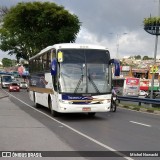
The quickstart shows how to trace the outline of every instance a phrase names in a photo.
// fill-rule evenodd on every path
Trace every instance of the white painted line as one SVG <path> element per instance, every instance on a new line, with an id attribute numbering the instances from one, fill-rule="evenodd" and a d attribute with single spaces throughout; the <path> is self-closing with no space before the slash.
<path id="1" fill-rule="evenodd" d="M 121 156 L 125 159 L 130 160 L 135 160 L 133 159 L 129 157 L 128 157 L 120 152 L 100 142 L 91 137 L 87 136 L 87 135 L 82 133 L 66 124 L 61 122 L 50 116 L 45 113 L 44 113 L 24 102 L 18 98 L 9 93 L 5 91 L 5 92 L 19 101 L 24 104 L 33 109 L 49 118 L 58 123 L 62 125 L 76 133 L 95 143 L 102 147 L 103 147 L 108 150 L 111 151 L 116 152 L 117 155 Z"/>
<path id="2" fill-rule="evenodd" d="M 146 124 L 133 121 L 129 121 L 132 123 L 142 125 L 147 127 L 151 127 L 151 125 L 148 125 Z"/>

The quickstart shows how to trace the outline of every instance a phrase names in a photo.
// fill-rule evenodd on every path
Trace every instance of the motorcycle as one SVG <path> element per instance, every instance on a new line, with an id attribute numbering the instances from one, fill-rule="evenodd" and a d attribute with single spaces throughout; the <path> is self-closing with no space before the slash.
<path id="1" fill-rule="evenodd" d="M 116 112 L 117 105 L 116 104 L 116 96 L 113 96 L 112 94 L 111 102 L 111 106 L 110 111 L 112 112 Z"/>

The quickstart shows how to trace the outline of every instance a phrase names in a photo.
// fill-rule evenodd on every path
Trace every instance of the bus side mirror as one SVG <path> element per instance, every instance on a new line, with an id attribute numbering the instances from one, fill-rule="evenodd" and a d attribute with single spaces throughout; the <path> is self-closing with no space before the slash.
<path id="1" fill-rule="evenodd" d="M 110 65 L 111 63 L 115 65 L 115 70 L 114 75 L 116 76 L 120 76 L 120 65 L 119 60 L 115 59 L 111 59 L 109 62 Z"/>
<path id="2" fill-rule="evenodd" d="M 57 60 L 58 59 L 54 58 L 51 63 L 51 75 L 54 76 L 57 74 Z"/>

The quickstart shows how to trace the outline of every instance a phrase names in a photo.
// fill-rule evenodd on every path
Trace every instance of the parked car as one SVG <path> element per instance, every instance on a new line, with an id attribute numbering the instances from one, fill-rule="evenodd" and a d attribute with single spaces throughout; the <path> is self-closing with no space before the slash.
<path id="1" fill-rule="evenodd" d="M 140 90 L 139 92 L 139 96 L 143 96 L 147 97 L 149 94 L 149 93 L 143 90 Z"/>
<path id="2" fill-rule="evenodd" d="M 20 91 L 20 87 L 18 83 L 14 82 L 12 82 L 11 84 L 10 82 L 9 88 L 8 86 L 9 92 L 14 91 L 20 92 L 18 91 Z"/>
<path id="3" fill-rule="evenodd" d="M 23 88 L 27 89 L 28 88 L 28 84 L 25 82 L 20 82 L 20 88 Z"/>

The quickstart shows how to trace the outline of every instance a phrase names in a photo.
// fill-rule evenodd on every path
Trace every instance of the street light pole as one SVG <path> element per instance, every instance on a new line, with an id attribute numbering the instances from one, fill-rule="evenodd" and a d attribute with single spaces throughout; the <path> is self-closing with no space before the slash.
<path id="1" fill-rule="evenodd" d="M 117 51 L 116 58 L 119 59 L 119 35 L 117 33 Z"/>
<path id="2" fill-rule="evenodd" d="M 154 56 L 154 60 L 153 65 L 156 65 L 156 57 L 157 53 L 158 39 L 158 33 L 155 38 L 155 45 Z M 153 91 L 154 83 L 155 73 L 152 73 L 152 77 L 151 86 L 151 93 L 150 97 L 152 100 L 153 96 Z M 158 17 L 160 17 L 160 0 L 159 0 L 158 11 Z"/>
<path id="3" fill-rule="evenodd" d="M 117 50 L 116 57 L 117 59 L 121 58 L 119 56 L 119 40 L 122 35 L 125 35 L 129 33 L 123 33 L 121 34 L 116 34 L 117 38 L 117 43 L 116 47 L 117 45 Z M 113 33 L 112 32 L 112 34 L 113 34 Z"/>

